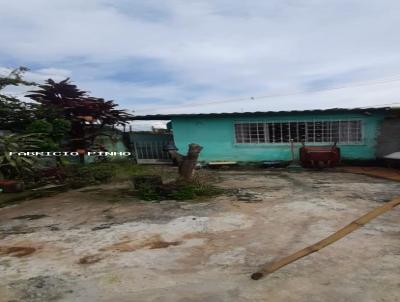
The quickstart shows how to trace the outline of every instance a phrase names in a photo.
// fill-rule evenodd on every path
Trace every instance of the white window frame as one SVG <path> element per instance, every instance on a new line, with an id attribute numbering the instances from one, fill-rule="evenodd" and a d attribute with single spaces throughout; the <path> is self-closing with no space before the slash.
<path id="1" fill-rule="evenodd" d="M 285 145 L 290 144 L 291 136 L 291 123 L 295 123 L 296 125 L 295 129 L 297 138 L 295 143 L 301 142 L 298 140 L 300 132 L 299 128 L 299 124 L 304 124 L 304 135 L 306 144 L 322 144 L 333 143 L 333 123 L 338 123 L 337 132 L 338 139 L 337 143 L 343 145 L 359 145 L 364 143 L 364 127 L 362 119 L 333 119 L 329 120 L 319 119 L 314 120 L 266 120 L 258 121 L 238 120 L 233 123 L 233 133 L 235 145 L 258 145 L 262 144 L 269 145 L 277 145 L 281 144 Z M 322 128 L 320 134 L 321 138 L 317 141 L 317 133 L 315 130 L 315 124 Z M 286 129 L 288 137 L 283 137 L 283 125 L 288 124 L 290 126 Z M 242 140 L 238 140 L 237 126 L 241 127 Z M 256 124 L 256 135 L 251 130 L 251 125 Z M 246 124 L 248 133 L 246 137 L 243 136 L 244 128 Z M 358 122 L 354 130 L 352 130 L 351 122 Z M 280 131 L 277 132 L 275 126 L 276 124 L 280 124 Z M 358 140 L 351 139 L 351 134 L 360 139 Z M 323 129 L 327 122 L 329 124 L 328 129 Z M 269 127 L 272 124 L 272 132 L 270 136 Z M 342 130 L 344 123 L 347 125 Z M 310 134 L 313 139 L 310 141 Z M 309 127 L 311 123 L 314 127 Z M 343 137 L 343 130 L 345 130 L 345 133 Z M 261 128 L 259 124 L 263 124 Z M 255 135 L 257 139 L 253 138 Z M 260 137 L 262 138 L 260 142 Z"/>

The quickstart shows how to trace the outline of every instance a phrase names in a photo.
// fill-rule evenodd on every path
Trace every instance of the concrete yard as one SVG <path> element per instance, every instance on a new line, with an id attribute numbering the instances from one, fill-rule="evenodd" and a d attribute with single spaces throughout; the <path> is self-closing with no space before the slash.
<path id="1" fill-rule="evenodd" d="M 250 275 L 262 265 L 296 251 L 325 237 L 384 202 L 400 194 L 400 183 L 379 178 L 335 171 L 239 170 L 219 170 L 206 172 L 218 177 L 217 186 L 231 189 L 229 193 L 207 200 L 188 202 L 164 201 L 157 203 L 139 201 L 130 195 L 130 184 L 126 183 L 80 189 L 0 208 L 0 301 L 72 301 L 197 302 L 248 301 L 345 302 L 400 301 L 400 207 L 388 212 L 329 247 L 289 265 L 259 281 L 250 280 Z"/>

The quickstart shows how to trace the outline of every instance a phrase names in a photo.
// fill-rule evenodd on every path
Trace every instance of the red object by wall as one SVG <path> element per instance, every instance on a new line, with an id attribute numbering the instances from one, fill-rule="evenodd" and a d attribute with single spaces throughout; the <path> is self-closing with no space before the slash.
<path id="1" fill-rule="evenodd" d="M 301 165 L 306 168 L 316 168 L 333 167 L 339 164 L 340 160 L 340 148 L 333 146 L 305 146 L 301 147 L 299 151 L 300 153 L 300 157 Z"/>
<path id="2" fill-rule="evenodd" d="M 23 183 L 19 181 L 15 180 L 0 180 L 0 187 L 3 191 L 5 193 L 14 193 L 23 191 L 24 187 Z"/>

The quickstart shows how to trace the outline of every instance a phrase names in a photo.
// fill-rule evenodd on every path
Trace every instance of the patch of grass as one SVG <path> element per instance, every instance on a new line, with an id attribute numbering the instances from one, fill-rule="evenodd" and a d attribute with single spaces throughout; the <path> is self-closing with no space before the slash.
<path id="1" fill-rule="evenodd" d="M 137 190 L 136 195 L 141 199 L 147 201 L 159 200 L 162 199 L 162 195 L 159 189 L 149 184 L 142 184 Z"/>
<path id="2" fill-rule="evenodd" d="M 137 175 L 147 174 L 148 168 L 144 166 L 141 166 L 136 164 L 131 161 L 126 161 L 124 162 L 112 163 L 113 166 L 115 170 L 115 174 L 113 178 L 114 181 L 123 181 L 130 180 L 131 177 Z"/>
<path id="3" fill-rule="evenodd" d="M 175 183 L 171 183 L 160 186 L 153 186 L 149 184 L 144 184 L 137 189 L 136 194 L 140 199 L 148 201 L 157 200 L 173 199 L 181 201 L 186 200 L 193 200 L 205 197 L 210 197 L 222 194 L 224 190 L 207 183 L 196 181 L 189 183 L 179 182 Z"/>
<path id="4" fill-rule="evenodd" d="M 113 167 L 107 165 L 102 163 L 101 164 L 93 163 L 94 164 L 80 165 L 75 165 L 67 167 L 67 184 L 72 188 L 80 188 L 85 186 L 103 183 L 109 182 L 113 177 L 115 172 Z"/>
<path id="5" fill-rule="evenodd" d="M 189 200 L 198 198 L 203 197 L 211 197 L 223 193 L 223 190 L 212 185 L 211 184 L 197 181 L 191 183 L 177 183 L 176 188 L 172 192 L 168 194 L 168 198 L 179 200 Z"/>
<path id="6" fill-rule="evenodd" d="M 119 182 L 123 181 L 130 180 L 132 176 L 138 175 L 153 174 L 160 174 L 160 170 L 156 167 L 150 166 L 145 166 L 136 164 L 133 160 L 127 159 L 117 159 L 113 160 L 97 162 L 83 165 L 96 173 L 96 169 L 100 175 L 104 171 L 112 171 L 112 175 L 111 179 L 107 179 L 107 181 L 114 181 Z"/>
<path id="7" fill-rule="evenodd" d="M 123 181 L 128 180 L 131 176 L 136 175 L 144 174 L 146 169 L 144 167 L 136 165 L 134 162 L 127 160 L 122 161 L 117 161 L 96 162 L 83 165 L 75 164 L 67 167 L 67 182 L 71 188 L 80 188 L 86 186 L 110 182 L 113 181 Z"/>
<path id="8" fill-rule="evenodd" d="M 99 184 L 114 182 L 119 182 L 130 181 L 133 176 L 153 174 L 160 175 L 163 179 L 167 180 L 176 176 L 175 173 L 170 173 L 175 169 L 170 167 L 148 166 L 137 165 L 133 160 L 127 159 L 118 159 L 114 160 L 98 161 L 84 164 L 70 163 L 66 163 L 64 168 L 66 176 L 65 183 L 70 189 L 76 189 Z"/>

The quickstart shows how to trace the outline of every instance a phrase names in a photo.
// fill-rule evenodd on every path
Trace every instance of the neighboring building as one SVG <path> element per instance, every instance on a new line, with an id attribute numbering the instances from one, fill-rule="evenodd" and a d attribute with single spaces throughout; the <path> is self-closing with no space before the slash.
<path id="1" fill-rule="evenodd" d="M 307 145 L 330 145 L 337 141 L 343 159 L 360 160 L 368 160 L 375 159 L 377 155 L 377 144 L 378 140 L 382 142 L 379 151 L 380 155 L 385 156 L 385 141 L 389 150 L 396 149 L 400 141 L 395 143 L 384 135 L 380 135 L 380 129 L 383 122 L 393 117 L 393 110 L 389 108 L 357 108 L 353 109 L 338 109 L 270 112 L 219 113 L 203 114 L 181 114 L 136 116 L 135 120 L 171 120 L 174 142 L 182 153 L 186 152 L 189 143 L 198 143 L 204 147 L 200 157 L 200 161 L 248 161 L 291 160 L 291 140 L 294 142 L 296 158 L 302 141 Z M 396 118 L 390 122 L 390 129 L 399 129 L 392 125 L 399 123 L 400 119 Z"/>

